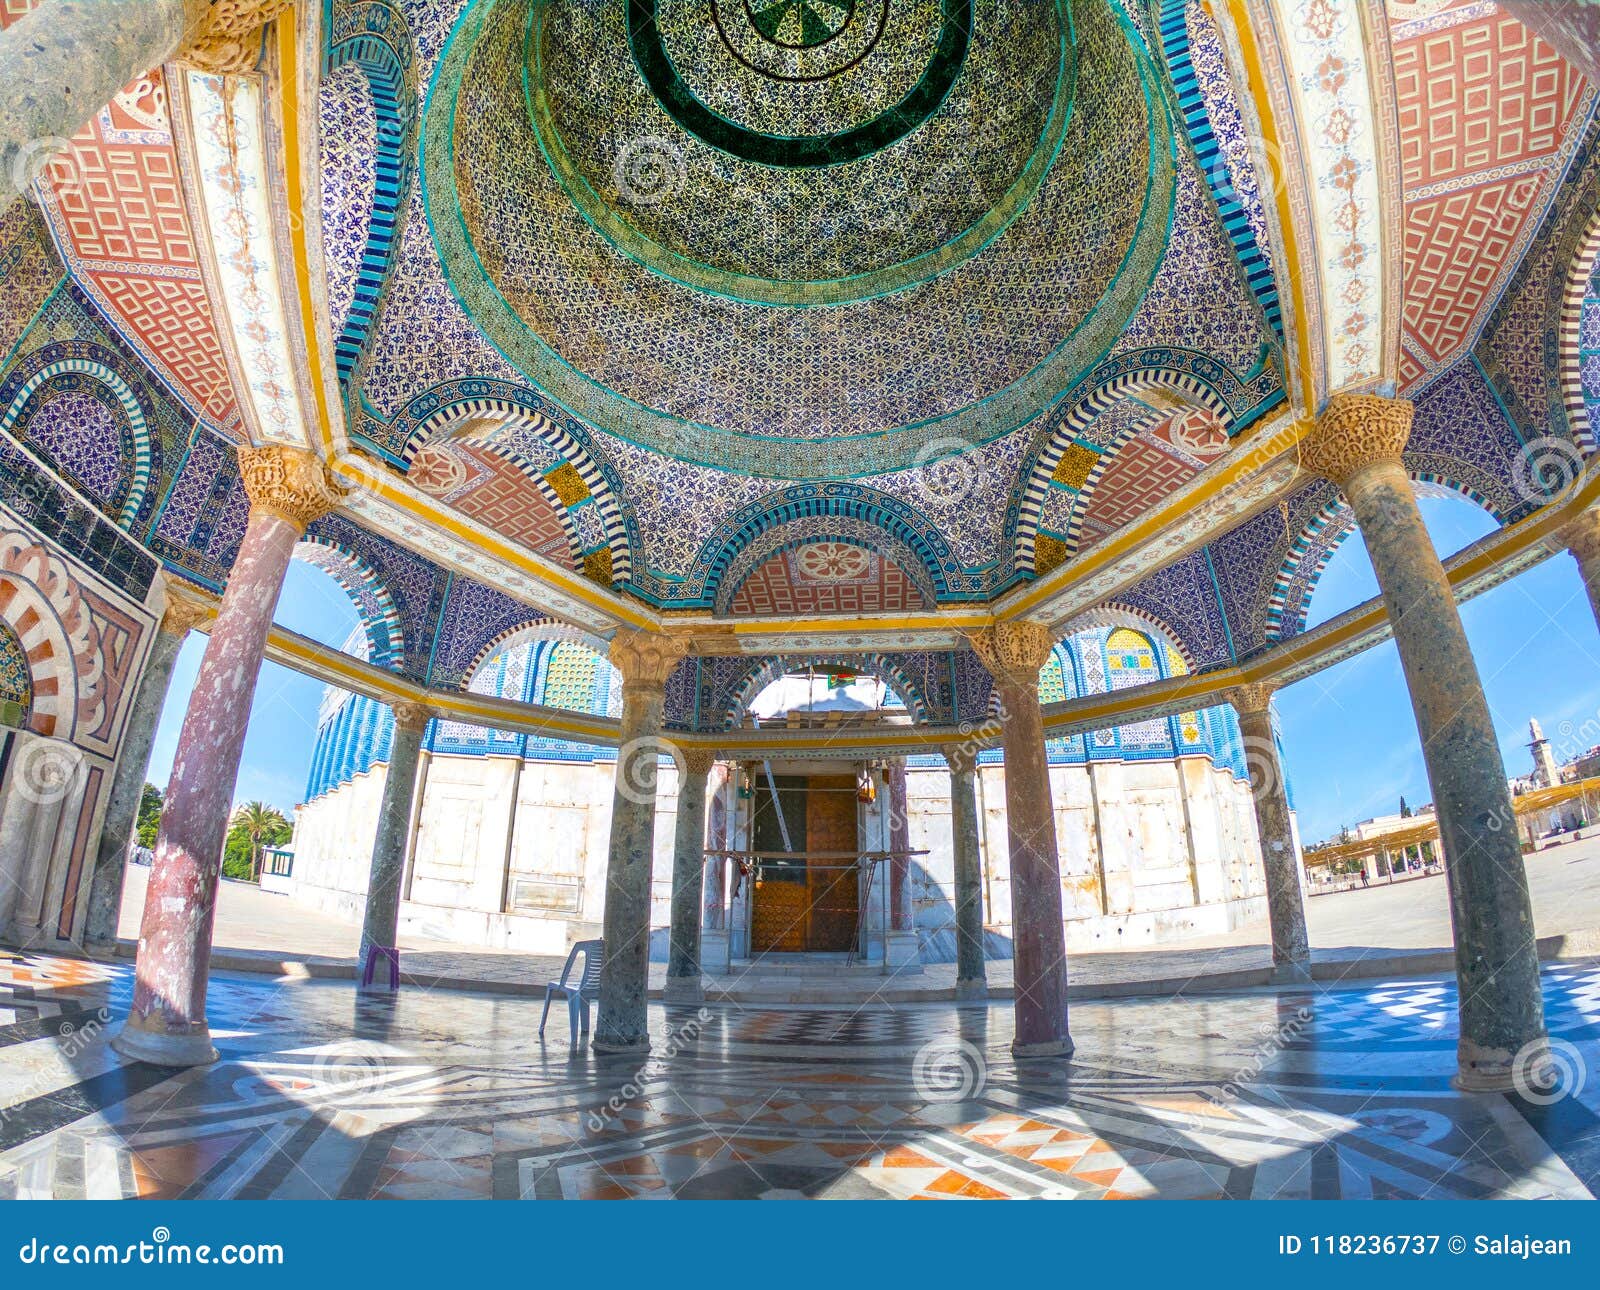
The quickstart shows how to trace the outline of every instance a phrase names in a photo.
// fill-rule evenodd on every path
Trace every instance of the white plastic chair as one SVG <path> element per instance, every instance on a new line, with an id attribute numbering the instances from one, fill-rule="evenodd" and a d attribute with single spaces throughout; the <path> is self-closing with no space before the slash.
<path id="1" fill-rule="evenodd" d="M 587 1035 L 590 1029 L 590 1002 L 598 997 L 603 956 L 603 939 L 574 942 L 565 961 L 559 981 L 547 983 L 542 1016 L 538 1034 L 543 1038 L 552 1000 L 559 995 L 567 1000 L 570 1030 L 574 1038 L 581 1034 Z M 581 953 L 584 957 L 583 970 L 576 984 L 570 983 L 576 959 Z"/>

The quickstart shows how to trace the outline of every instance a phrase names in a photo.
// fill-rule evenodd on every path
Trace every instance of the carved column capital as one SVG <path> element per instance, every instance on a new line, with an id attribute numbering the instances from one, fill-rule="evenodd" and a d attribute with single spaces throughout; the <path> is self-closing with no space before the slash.
<path id="1" fill-rule="evenodd" d="M 283 445 L 268 445 L 260 447 L 240 447 L 238 456 L 243 485 L 250 502 L 251 512 L 262 511 L 278 516 L 304 530 L 309 524 L 336 509 L 348 494 L 337 483 L 323 460 L 309 450 Z"/>
<path id="2" fill-rule="evenodd" d="M 999 684 L 1037 690 L 1039 673 L 1049 657 L 1053 642 L 1049 629 L 1041 625 L 1024 621 L 1008 621 L 969 635 L 968 639 L 979 660 Z"/>
<path id="3" fill-rule="evenodd" d="M 702 779 L 708 776 L 718 760 L 716 750 L 699 745 L 685 745 L 681 744 L 676 747 L 686 774 Z"/>
<path id="4" fill-rule="evenodd" d="M 159 629 L 166 634 L 183 638 L 192 630 L 208 621 L 212 614 L 215 602 L 201 592 L 170 578 L 166 584 L 166 601 Z"/>
<path id="5" fill-rule="evenodd" d="M 1377 462 L 1399 462 L 1410 433 L 1415 406 L 1408 400 L 1369 394 L 1336 394 L 1330 399 L 1314 430 L 1299 445 L 1299 462 L 1304 468 L 1342 487 L 1361 469 Z"/>
<path id="6" fill-rule="evenodd" d="M 244 74 L 254 70 L 261 52 L 261 34 L 263 26 L 289 11 L 295 0 L 214 0 L 206 7 L 190 2 L 189 11 L 198 15 L 192 21 L 188 39 L 177 55 L 179 60 L 205 72 L 217 75 Z"/>
<path id="7" fill-rule="evenodd" d="M 1583 565 L 1600 558 L 1600 510 L 1586 510 L 1560 531 L 1559 536 L 1562 543 Z"/>
<path id="8" fill-rule="evenodd" d="M 625 628 L 618 630 L 610 643 L 609 660 L 621 674 L 626 688 L 661 690 L 677 664 L 689 653 L 689 643 L 685 638 Z"/>
<path id="9" fill-rule="evenodd" d="M 1252 682 L 1233 687 L 1226 691 L 1224 697 L 1239 715 L 1257 714 L 1270 711 L 1271 700 L 1276 688 L 1273 684 L 1262 682 Z"/>
<path id="10" fill-rule="evenodd" d="M 941 751 L 952 774 L 970 773 L 976 769 L 980 748 L 972 741 L 943 745 Z"/>
<path id="11" fill-rule="evenodd" d="M 434 711 L 425 704 L 409 700 L 402 700 L 391 703 L 390 707 L 397 728 L 419 734 L 424 732 L 429 722 L 435 715 Z"/>

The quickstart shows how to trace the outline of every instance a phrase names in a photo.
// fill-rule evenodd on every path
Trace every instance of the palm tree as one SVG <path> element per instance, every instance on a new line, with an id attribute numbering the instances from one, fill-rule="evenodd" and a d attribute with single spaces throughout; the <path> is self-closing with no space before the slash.
<path id="1" fill-rule="evenodd" d="M 262 864 L 262 854 L 264 847 L 276 845 L 286 840 L 291 831 L 291 826 L 280 810 L 260 801 L 250 801 L 237 807 L 230 822 L 230 828 L 242 832 L 250 842 L 252 850 L 252 875 L 258 881 Z"/>

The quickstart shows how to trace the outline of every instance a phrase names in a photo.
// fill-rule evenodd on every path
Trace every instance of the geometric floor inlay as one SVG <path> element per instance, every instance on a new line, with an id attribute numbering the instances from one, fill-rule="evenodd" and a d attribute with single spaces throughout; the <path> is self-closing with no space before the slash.
<path id="1" fill-rule="evenodd" d="M 1017 1063 L 1010 1057 L 1010 1005 L 880 1004 L 869 1008 L 651 1008 L 656 1051 L 642 1062 L 569 1049 L 563 1017 L 538 1041 L 538 999 L 409 990 L 394 999 L 359 999 L 349 983 L 220 977 L 211 983 L 210 1022 L 223 1059 L 210 1068 L 175 1073 L 117 1058 L 106 1042 L 131 993 L 128 967 L 0 953 L 0 1197 L 929 1198 L 1590 1197 L 1600 1184 L 1600 965 L 1554 964 L 1544 974 L 1548 1029 L 1571 1056 L 1583 1085 L 1549 1105 L 1454 1091 L 1454 983 L 1425 979 L 1276 993 L 1265 991 L 1076 1003 L 1072 1062 Z"/>

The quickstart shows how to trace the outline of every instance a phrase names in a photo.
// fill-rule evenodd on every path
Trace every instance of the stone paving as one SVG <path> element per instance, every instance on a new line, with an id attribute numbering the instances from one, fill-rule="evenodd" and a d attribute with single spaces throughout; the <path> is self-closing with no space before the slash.
<path id="1" fill-rule="evenodd" d="M 929 1198 L 1588 1198 L 1600 1183 L 1600 1082 L 1580 1078 L 1600 1061 L 1600 965 L 1561 964 L 1544 970 L 1545 1017 L 1570 1064 L 1558 1089 L 1532 1097 L 1455 1091 L 1456 998 L 1452 980 L 1411 978 L 1333 987 L 1082 1003 L 1072 1008 L 1073 1058 L 1015 1062 L 1009 1005 L 926 1003 L 868 1008 L 650 1007 L 651 1056 L 603 1057 L 573 1043 L 559 1010 L 541 1039 L 538 999 L 421 990 L 358 998 L 349 982 L 214 975 L 207 1006 L 220 1061 L 178 1072 L 120 1058 L 105 1040 L 131 998 L 131 966 L 0 952 L 0 1198 Z"/>
<path id="2" fill-rule="evenodd" d="M 1446 887 L 1441 875 L 1312 897 L 1308 902 L 1308 922 L 1318 978 L 1448 970 L 1450 939 Z M 341 975 L 354 972 L 359 929 L 243 883 L 224 881 L 218 894 L 216 941 L 219 967 Z M 1221 937 L 1137 950 L 1088 952 L 1071 955 L 1070 973 L 1074 995 L 1110 995 L 1158 985 L 1163 993 L 1180 992 L 1188 982 L 1219 986 L 1256 984 L 1271 965 L 1264 923 Z M 1541 937 L 1576 933 L 1560 951 L 1566 956 L 1600 952 L 1600 836 L 1548 848 L 1527 858 L 1536 921 Z M 483 984 L 510 991 L 542 993 L 543 983 L 560 973 L 561 957 L 486 950 L 476 947 L 402 936 L 403 967 L 411 979 L 457 985 Z M 932 964 L 919 975 L 886 980 L 870 970 L 853 975 L 850 988 L 836 978 L 810 990 L 757 970 L 740 970 L 739 986 L 748 996 L 772 1002 L 819 1002 L 824 988 L 841 999 L 894 1001 L 954 991 L 954 964 Z M 126 942 L 136 941 L 148 870 L 135 866 L 130 869 L 119 931 Z M 991 960 L 987 966 L 991 991 L 1004 998 L 1012 986 L 1011 960 Z M 651 964 L 651 989 L 659 991 L 664 982 L 664 964 Z"/>

